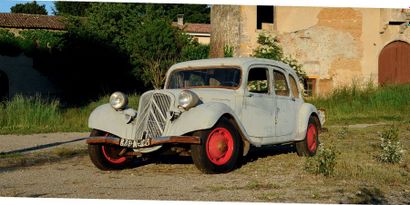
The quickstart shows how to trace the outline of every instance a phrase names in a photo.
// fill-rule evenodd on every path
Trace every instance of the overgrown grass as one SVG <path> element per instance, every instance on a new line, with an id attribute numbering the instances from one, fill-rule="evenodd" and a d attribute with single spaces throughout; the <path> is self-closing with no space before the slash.
<path id="1" fill-rule="evenodd" d="M 366 123 L 372 123 L 382 121 L 395 121 L 410 120 L 410 115 L 407 114 L 410 113 L 410 85 L 395 85 L 380 87 L 375 86 L 370 83 L 364 86 L 360 86 L 353 82 L 353 85 L 349 87 L 345 87 L 334 90 L 329 96 L 321 96 L 311 99 L 306 100 L 317 107 L 326 109 L 326 119 L 328 124 L 343 124 Z"/>
<path id="2" fill-rule="evenodd" d="M 0 134 L 20 134 L 65 131 L 88 131 L 89 129 L 87 125 L 90 113 L 97 107 L 108 102 L 109 96 L 104 96 L 97 100 L 92 102 L 85 106 L 76 108 L 62 108 L 60 102 L 57 100 L 46 101 L 39 96 L 31 97 L 25 97 L 18 95 L 11 100 L 4 102 L 4 105 L 0 104 Z M 137 109 L 139 99 L 139 95 L 135 94 L 129 95 L 129 105 L 135 109 Z"/>

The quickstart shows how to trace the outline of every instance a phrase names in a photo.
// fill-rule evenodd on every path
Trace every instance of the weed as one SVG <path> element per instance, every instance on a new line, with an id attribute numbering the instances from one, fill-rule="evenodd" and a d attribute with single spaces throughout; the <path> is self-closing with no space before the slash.
<path id="1" fill-rule="evenodd" d="M 344 138 L 348 136 L 349 130 L 349 128 L 347 124 L 345 124 L 336 134 L 336 136 L 340 138 Z"/>
<path id="2" fill-rule="evenodd" d="M 387 163 L 398 163 L 402 160 L 404 152 L 403 148 L 400 142 L 399 135 L 399 131 L 397 127 L 393 126 L 389 129 L 384 131 L 379 135 L 381 140 L 380 147 L 380 152 L 378 156 L 379 161 Z"/>
<path id="3" fill-rule="evenodd" d="M 324 175 L 325 176 L 330 176 L 334 174 L 337 156 L 337 152 L 336 152 L 334 147 L 332 146 L 327 147 L 323 142 L 321 145 L 320 143 L 316 156 L 308 158 L 306 158 L 305 165 L 305 170 L 311 173 L 320 174 Z"/>

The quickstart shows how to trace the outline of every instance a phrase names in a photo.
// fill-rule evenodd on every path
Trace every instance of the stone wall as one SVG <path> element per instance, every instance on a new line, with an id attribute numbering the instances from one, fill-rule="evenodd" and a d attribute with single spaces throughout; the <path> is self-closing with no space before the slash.
<path id="1" fill-rule="evenodd" d="M 33 68 L 33 59 L 25 56 L 21 55 L 16 57 L 0 56 L 0 71 L 4 72 L 7 76 L 9 83 L 9 96 L 11 99 L 14 95 L 19 94 L 27 96 L 32 96 L 37 94 L 41 94 L 47 96 L 55 96 L 58 92 L 52 83 L 48 79 Z"/>
<path id="2" fill-rule="evenodd" d="M 349 85 L 353 82 L 360 83 L 377 82 L 378 70 L 378 59 L 380 51 L 388 44 L 396 40 L 410 42 L 410 28 L 388 25 L 389 21 L 403 20 L 403 10 L 393 9 L 347 8 L 292 7 L 275 7 L 274 25 L 267 25 L 261 30 L 256 29 L 256 6 L 241 6 L 239 16 L 237 10 L 233 11 L 235 17 L 233 21 L 224 21 L 224 16 L 230 16 L 231 9 L 219 6 L 216 10 L 227 12 L 217 18 L 212 13 L 211 21 L 214 30 L 218 30 L 223 22 L 223 30 L 229 31 L 228 27 L 232 25 L 236 32 L 239 27 L 239 40 L 236 49 L 235 56 L 250 56 L 257 46 L 257 37 L 261 31 L 272 35 L 277 36 L 284 51 L 285 55 L 291 55 L 304 65 L 304 69 L 310 78 L 316 78 L 316 93 L 325 94 L 337 87 Z M 218 36 L 212 36 L 213 42 L 218 42 Z M 234 39 L 237 40 L 237 33 L 233 32 Z M 211 42 L 211 47 L 215 45 Z"/>

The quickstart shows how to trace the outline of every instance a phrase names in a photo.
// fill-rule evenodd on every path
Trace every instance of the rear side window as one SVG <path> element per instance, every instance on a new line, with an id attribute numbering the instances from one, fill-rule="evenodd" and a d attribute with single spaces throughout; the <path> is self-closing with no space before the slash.
<path id="1" fill-rule="evenodd" d="M 248 82 L 247 87 L 249 92 L 258 93 L 269 93 L 269 86 L 268 81 L 269 77 L 268 73 L 269 73 L 268 69 L 264 68 L 252 68 L 249 72 L 248 78 Z"/>
<path id="2" fill-rule="evenodd" d="M 281 72 L 276 70 L 274 72 L 274 84 L 275 94 L 279 96 L 289 96 L 290 92 L 288 86 L 285 75 Z"/>
<path id="3" fill-rule="evenodd" d="M 291 75 L 289 75 L 290 85 L 293 96 L 293 97 L 298 98 L 299 98 L 299 93 L 297 83 L 293 76 Z"/>

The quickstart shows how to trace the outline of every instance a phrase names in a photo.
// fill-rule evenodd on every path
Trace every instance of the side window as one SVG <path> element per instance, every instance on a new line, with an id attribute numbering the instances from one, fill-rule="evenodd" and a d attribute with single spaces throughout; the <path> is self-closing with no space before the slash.
<path id="1" fill-rule="evenodd" d="M 279 96 L 289 96 L 290 93 L 289 90 L 286 79 L 285 75 L 282 72 L 274 70 L 274 84 L 275 94 Z"/>
<path id="2" fill-rule="evenodd" d="M 269 93 L 269 89 L 268 78 L 269 80 L 268 69 L 266 68 L 252 68 L 249 72 L 248 78 L 248 82 L 247 87 L 249 92 L 260 93 Z"/>
<path id="3" fill-rule="evenodd" d="M 299 93 L 297 83 L 293 76 L 289 75 L 290 85 L 292 91 L 293 97 L 298 98 L 299 98 Z"/>

